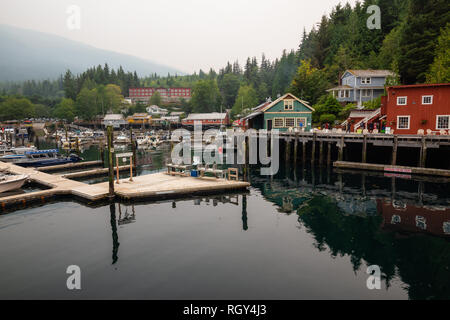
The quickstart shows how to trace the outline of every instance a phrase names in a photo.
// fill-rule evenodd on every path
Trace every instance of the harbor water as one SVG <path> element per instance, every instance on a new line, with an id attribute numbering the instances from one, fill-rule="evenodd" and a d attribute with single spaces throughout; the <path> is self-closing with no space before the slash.
<path id="1" fill-rule="evenodd" d="M 252 167 L 249 174 L 251 188 L 245 193 L 179 199 L 172 201 L 104 204 L 96 207 L 69 199 L 53 202 L 0 215 L 0 299 L 292 299 L 450 299 L 450 185 L 447 180 L 422 177 L 315 168 L 300 163 L 297 168 L 284 163 L 275 177 L 261 176 L 258 167 Z M 151 174 L 162 170 L 170 152 L 166 146 L 155 150 L 138 153 L 138 175 Z M 66 272 L 71 265 L 79 266 L 81 271 L 81 290 L 68 290 L 66 283 L 69 276 Z M 381 289 L 368 290 L 368 266 L 378 266 L 381 271 Z M 97 146 L 91 146 L 80 154 L 87 160 L 101 159 Z M 90 184 L 105 181 L 105 176 L 83 181 Z"/>

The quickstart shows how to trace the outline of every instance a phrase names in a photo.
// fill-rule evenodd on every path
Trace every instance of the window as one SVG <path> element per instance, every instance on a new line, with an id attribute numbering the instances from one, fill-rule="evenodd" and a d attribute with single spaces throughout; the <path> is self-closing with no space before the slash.
<path id="1" fill-rule="evenodd" d="M 284 118 L 274 118 L 274 128 L 283 128 L 284 126 Z"/>
<path id="2" fill-rule="evenodd" d="M 433 96 L 431 95 L 427 95 L 429 96 L 422 96 L 422 105 L 429 105 L 433 104 Z"/>
<path id="3" fill-rule="evenodd" d="M 349 98 L 349 91 L 347 90 L 340 90 L 339 93 L 339 97 L 342 98 Z"/>
<path id="4" fill-rule="evenodd" d="M 305 118 L 296 118 L 296 126 L 300 128 L 306 128 L 307 119 Z"/>
<path id="5" fill-rule="evenodd" d="M 441 130 L 445 130 L 450 129 L 450 115 L 438 115 L 437 118 L 437 124 L 436 129 Z"/>
<path id="6" fill-rule="evenodd" d="M 371 78 L 369 77 L 363 77 L 361 80 L 361 84 L 371 84 Z"/>
<path id="7" fill-rule="evenodd" d="M 361 91 L 362 97 L 370 97 L 371 95 L 371 90 L 367 89 L 362 89 Z"/>
<path id="8" fill-rule="evenodd" d="M 292 128 L 295 127 L 295 118 L 285 118 L 285 127 L 289 128 L 292 127 Z"/>
<path id="9" fill-rule="evenodd" d="M 410 129 L 410 116 L 398 116 L 397 121 L 397 129 Z"/>
<path id="10" fill-rule="evenodd" d="M 407 97 L 397 97 L 397 105 L 407 105 Z"/>
<path id="11" fill-rule="evenodd" d="M 294 110 L 294 100 L 284 100 L 284 109 L 287 110 Z"/>

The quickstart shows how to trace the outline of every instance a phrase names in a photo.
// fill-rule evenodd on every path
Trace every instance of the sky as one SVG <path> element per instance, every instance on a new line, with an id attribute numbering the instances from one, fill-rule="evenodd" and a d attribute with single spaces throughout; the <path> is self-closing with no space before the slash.
<path id="1" fill-rule="evenodd" d="M 357 0 L 189 0 L 0 0 L 0 23 L 33 30 L 54 34 L 100 48 L 133 55 L 175 68 L 183 72 L 190 73 L 202 69 L 207 71 L 211 67 L 217 70 L 225 66 L 228 61 L 239 60 L 242 66 L 248 56 L 261 58 L 263 52 L 267 58 L 273 59 L 280 57 L 283 49 L 296 49 L 299 45 L 304 27 L 308 31 L 319 22 L 323 14 L 329 14 L 335 5 L 348 2 L 353 5 Z M 73 5 L 80 9 L 79 29 L 67 26 L 77 26 L 76 12 L 66 12 Z"/>

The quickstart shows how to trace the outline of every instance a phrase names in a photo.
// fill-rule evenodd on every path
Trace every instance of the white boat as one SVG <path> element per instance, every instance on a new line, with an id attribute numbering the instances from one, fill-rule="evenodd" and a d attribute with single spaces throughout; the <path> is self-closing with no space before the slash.
<path id="1" fill-rule="evenodd" d="M 0 193 L 2 193 L 18 189 L 20 189 L 24 184 L 29 177 L 28 175 L 1 175 L 0 178 Z"/>

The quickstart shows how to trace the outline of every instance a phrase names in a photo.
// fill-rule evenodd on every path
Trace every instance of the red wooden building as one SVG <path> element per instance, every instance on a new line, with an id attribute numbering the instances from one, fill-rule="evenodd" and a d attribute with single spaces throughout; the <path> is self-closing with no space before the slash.
<path id="1" fill-rule="evenodd" d="M 172 101 L 181 100 L 182 98 L 186 100 L 190 100 L 192 96 L 191 88 L 153 88 L 147 87 L 149 88 L 129 88 L 129 97 L 134 101 L 139 101 L 148 102 L 155 92 L 159 92 L 160 95 L 163 101 Z"/>
<path id="2" fill-rule="evenodd" d="M 409 85 L 386 87 L 387 95 L 382 97 L 381 104 L 381 113 L 385 118 L 385 126 L 390 128 L 397 134 L 418 134 L 420 130 L 424 130 L 424 134 L 449 134 L 450 126 L 450 83 L 443 84 L 431 84 Z"/>

